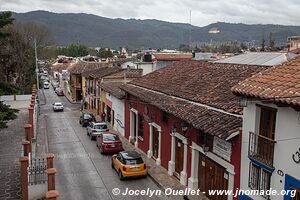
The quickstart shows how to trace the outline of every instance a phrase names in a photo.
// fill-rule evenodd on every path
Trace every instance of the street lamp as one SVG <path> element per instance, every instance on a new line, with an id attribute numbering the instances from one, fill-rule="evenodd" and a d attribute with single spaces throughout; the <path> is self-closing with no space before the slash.
<path id="1" fill-rule="evenodd" d="M 35 70 L 36 74 L 37 90 L 37 96 L 38 110 L 38 114 L 40 114 L 40 100 L 39 96 L 40 98 L 39 93 L 39 75 L 38 62 L 37 51 L 36 38 L 34 38 L 34 42 L 35 54 L 35 60 L 36 68 Z"/>

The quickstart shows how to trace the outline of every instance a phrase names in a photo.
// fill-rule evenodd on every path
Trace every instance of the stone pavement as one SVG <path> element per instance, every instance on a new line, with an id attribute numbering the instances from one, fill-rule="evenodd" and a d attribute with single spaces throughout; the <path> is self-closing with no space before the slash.
<path id="1" fill-rule="evenodd" d="M 12 121 L 8 121 L 8 128 L 1 129 L 0 134 L 0 199 L 7 200 L 20 199 L 20 167 L 19 158 L 22 154 L 22 146 L 21 142 L 25 137 L 24 129 L 24 125 L 28 120 L 28 112 L 27 108 L 29 104 L 29 101 L 23 102 L 17 102 L 19 101 L 11 103 L 13 104 L 13 107 L 20 109 L 17 119 Z"/>

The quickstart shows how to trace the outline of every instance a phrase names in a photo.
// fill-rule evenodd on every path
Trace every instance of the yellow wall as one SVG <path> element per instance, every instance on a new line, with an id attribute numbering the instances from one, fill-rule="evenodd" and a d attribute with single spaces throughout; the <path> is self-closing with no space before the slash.
<path id="1" fill-rule="evenodd" d="M 85 98 L 86 91 L 85 78 L 86 77 L 82 77 L 82 97 Z"/>

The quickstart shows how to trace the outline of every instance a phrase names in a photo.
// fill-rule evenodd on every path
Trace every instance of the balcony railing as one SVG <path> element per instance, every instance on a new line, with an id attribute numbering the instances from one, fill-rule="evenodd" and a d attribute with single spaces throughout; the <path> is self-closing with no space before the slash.
<path id="1" fill-rule="evenodd" d="M 251 132 L 249 134 L 249 142 L 248 155 L 252 158 L 265 164 L 271 167 L 273 167 L 274 149 L 274 148 L 276 141 L 273 140 L 267 137 Z"/>

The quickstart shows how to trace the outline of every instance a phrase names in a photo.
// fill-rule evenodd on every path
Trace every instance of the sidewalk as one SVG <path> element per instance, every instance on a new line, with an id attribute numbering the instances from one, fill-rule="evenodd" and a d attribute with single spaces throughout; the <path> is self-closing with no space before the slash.
<path id="1" fill-rule="evenodd" d="M 108 124 L 109 127 L 111 132 L 118 134 L 122 142 L 124 150 L 134 150 L 140 153 L 148 168 L 148 174 L 151 179 L 157 184 L 159 188 L 163 190 L 167 188 L 171 188 L 174 190 L 183 190 L 187 188 L 187 187 L 181 184 L 178 179 L 177 179 L 173 176 L 169 176 L 167 170 L 161 166 L 158 166 L 154 160 L 153 159 L 149 159 L 146 154 L 139 149 L 134 147 L 134 145 L 129 142 L 126 138 L 116 131 L 112 129 L 112 127 Z M 209 200 L 206 196 L 201 193 L 199 196 L 193 196 L 191 195 L 187 197 L 191 200 Z M 183 197 L 181 196 L 176 196 L 172 199 L 177 200 L 183 199 Z"/>

